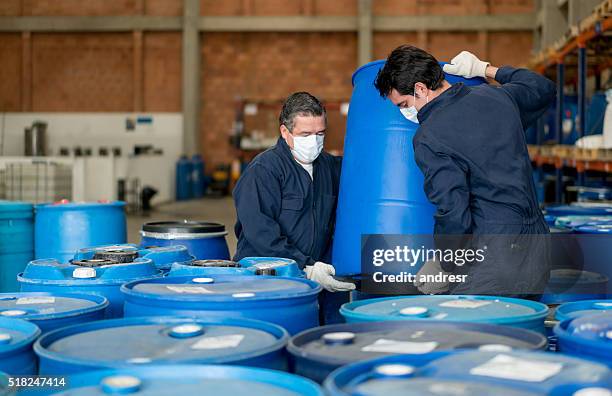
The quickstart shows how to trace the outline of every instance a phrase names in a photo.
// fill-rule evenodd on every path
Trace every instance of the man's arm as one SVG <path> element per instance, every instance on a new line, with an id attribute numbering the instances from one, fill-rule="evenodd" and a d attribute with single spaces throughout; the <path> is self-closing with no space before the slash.
<path id="1" fill-rule="evenodd" d="M 277 178 L 263 166 L 254 163 L 242 176 L 234 192 L 234 199 L 238 218 L 241 224 L 244 236 L 260 256 L 293 258 L 301 268 L 307 265 L 312 265 L 315 261 L 292 245 L 286 236 L 282 235 L 280 226 L 276 219 L 280 214 L 282 202 L 282 193 L 280 184 Z"/>

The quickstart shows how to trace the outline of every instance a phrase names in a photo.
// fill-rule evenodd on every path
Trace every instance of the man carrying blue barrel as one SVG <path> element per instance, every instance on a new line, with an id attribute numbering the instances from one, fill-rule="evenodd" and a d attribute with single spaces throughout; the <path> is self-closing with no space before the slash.
<path id="1" fill-rule="evenodd" d="M 524 130 L 544 113 L 556 96 L 554 83 L 531 71 L 509 67 L 495 67 L 466 51 L 462 52 L 443 68 L 433 56 L 420 49 L 406 45 L 393 50 L 374 83 L 381 95 L 389 99 L 407 119 L 420 125 L 413 141 L 416 162 L 424 175 L 424 189 L 429 201 L 436 206 L 434 234 L 438 243 L 438 236 L 452 236 L 444 239 L 444 246 L 457 248 L 475 244 L 486 249 L 488 258 L 483 262 L 459 267 L 446 262 L 429 261 L 421 268 L 420 274 L 451 272 L 468 275 L 466 282 L 450 285 L 443 283 L 414 283 L 423 292 L 429 294 L 449 292 L 456 294 L 497 294 L 526 296 L 540 293 L 547 282 L 550 269 L 547 225 L 539 208 L 524 134 Z M 468 78 L 476 77 L 493 79 L 500 84 L 468 87 L 461 83 L 451 85 L 445 80 L 444 72 Z"/>

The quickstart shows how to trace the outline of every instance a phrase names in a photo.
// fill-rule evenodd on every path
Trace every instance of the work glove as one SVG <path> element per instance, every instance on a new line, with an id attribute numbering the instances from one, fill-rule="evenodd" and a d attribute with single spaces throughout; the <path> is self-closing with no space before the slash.
<path id="1" fill-rule="evenodd" d="M 485 72 L 489 63 L 480 60 L 473 54 L 467 51 L 463 51 L 453 58 L 450 63 L 443 66 L 443 71 L 450 74 L 461 76 L 466 78 L 481 77 L 485 78 L 486 76 Z"/>
<path id="2" fill-rule="evenodd" d="M 418 290 L 424 294 L 440 294 L 445 293 L 449 291 L 449 281 L 441 282 L 421 282 L 421 275 L 436 275 L 440 273 L 449 274 L 448 272 L 444 271 L 438 261 L 432 260 L 434 261 L 427 261 L 421 268 L 417 273 L 414 285 Z"/>
<path id="3" fill-rule="evenodd" d="M 355 285 L 351 283 L 341 282 L 333 278 L 335 274 L 335 268 L 331 265 L 321 262 L 316 262 L 313 266 L 305 266 L 304 270 L 308 279 L 317 282 L 326 290 L 331 292 L 344 291 L 349 291 L 355 289 Z"/>

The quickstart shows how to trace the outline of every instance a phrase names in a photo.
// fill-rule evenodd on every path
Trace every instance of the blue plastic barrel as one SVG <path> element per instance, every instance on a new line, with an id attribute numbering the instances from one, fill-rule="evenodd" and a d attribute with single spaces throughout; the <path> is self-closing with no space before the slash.
<path id="1" fill-rule="evenodd" d="M 407 120 L 391 102 L 382 98 L 374 85 L 375 77 L 386 61 L 382 60 L 369 63 L 356 70 L 352 77 L 353 89 L 347 122 L 337 215 L 332 261 L 338 275 L 354 275 L 360 273 L 361 234 L 432 234 L 434 207 L 428 201 L 423 190 L 423 177 L 414 160 L 412 141 L 418 125 Z M 461 82 L 467 85 L 476 85 L 484 83 L 483 79 L 466 79 L 446 74 L 446 78 L 451 84 Z"/>
<path id="2" fill-rule="evenodd" d="M 427 359 L 436 354 L 444 354 L 466 349 L 506 351 L 517 349 L 542 350 L 546 347 L 547 341 L 543 335 L 529 330 L 493 325 L 473 323 L 455 323 L 436 321 L 388 321 L 377 322 L 351 323 L 327 326 L 307 330 L 291 338 L 287 349 L 291 355 L 295 373 L 322 383 L 332 370 L 348 364 L 392 354 L 409 353 L 422 356 Z"/>
<path id="3" fill-rule="evenodd" d="M 580 215 L 562 216 L 555 218 L 554 225 L 560 227 L 574 229 L 578 227 L 599 223 L 603 223 L 612 222 L 612 214 L 607 216 L 590 216 Z"/>
<path id="4" fill-rule="evenodd" d="M 37 373 L 37 366 L 35 354 L 32 349 L 32 345 L 42 332 L 35 324 L 19 319 L 4 317 L 0 317 L 0 371 L 14 375 L 33 375 Z"/>
<path id="5" fill-rule="evenodd" d="M 34 222 L 33 205 L 25 202 L 6 201 L 0 200 L 0 292 L 11 292 L 20 290 L 17 280 L 17 274 L 23 271 L 27 263 L 34 258 Z"/>
<path id="6" fill-rule="evenodd" d="M 322 288 L 316 283 L 305 279 L 263 276 L 248 276 L 215 275 L 208 277 L 171 277 L 132 282 L 123 286 L 122 291 L 125 296 L 125 316 L 154 316 L 158 315 L 173 316 L 179 315 L 212 318 L 241 317 L 263 320 L 280 325 L 292 334 L 318 325 L 318 304 L 317 297 Z"/>
<path id="7" fill-rule="evenodd" d="M 229 260 L 229 249 L 225 237 L 227 233 L 224 225 L 218 223 L 193 221 L 183 220 L 185 221 L 175 221 L 153 222 L 143 224 L 141 231 L 141 247 L 154 246 L 160 247 L 163 246 L 182 245 L 186 247 L 190 253 L 197 259 L 203 260 L 212 259 Z"/>
<path id="8" fill-rule="evenodd" d="M 555 334 L 558 338 L 558 349 L 563 353 L 595 360 L 612 367 L 612 311 L 605 311 L 600 313 L 580 315 L 560 322 L 554 329 Z"/>
<path id="9" fill-rule="evenodd" d="M 513 298 L 486 296 L 464 296 L 432 295 L 430 296 L 406 296 L 370 299 L 357 301 L 345 304 L 341 308 L 340 312 L 349 323 L 356 322 L 386 321 L 391 320 L 437 320 L 495 324 L 523 328 L 544 333 L 544 320 L 548 313 L 548 307 L 544 304 L 532 301 Z"/>
<path id="10" fill-rule="evenodd" d="M 555 224 L 556 218 L 554 216 L 546 214 L 547 215 L 544 215 L 545 220 L 549 226 L 555 226 Z"/>
<path id="11" fill-rule="evenodd" d="M 119 262 L 132 262 L 138 257 L 152 260 L 157 269 L 167 273 L 173 264 L 187 264 L 194 260 L 185 246 L 179 245 L 174 245 L 158 247 L 150 247 L 143 248 L 133 244 L 121 244 L 119 245 L 109 245 L 99 246 L 81 249 L 76 253 L 73 260 L 108 259 Z"/>
<path id="12" fill-rule="evenodd" d="M 48 293 L 25 292 L 27 293 L 6 293 L 0 294 L 0 316 L 17 318 L 26 320 L 35 324 L 45 333 L 61 327 L 104 319 L 106 310 L 109 304 L 106 297 L 86 294 Z"/>
<path id="13" fill-rule="evenodd" d="M 8 374 L 1 372 L 0 373 L 0 396 L 13 396 L 17 393 L 16 392 L 15 388 L 10 385 L 10 382 Z"/>
<path id="14" fill-rule="evenodd" d="M 90 293 L 106 297 L 110 303 L 106 313 L 110 318 L 123 316 L 123 296 L 120 290 L 121 285 L 127 282 L 161 276 L 160 272 L 150 259 L 138 258 L 132 263 L 118 264 L 108 260 L 97 259 L 76 261 L 66 264 L 61 263 L 55 260 L 34 260 L 27 265 L 25 270 L 18 278 L 23 292 L 77 293 Z"/>
<path id="15" fill-rule="evenodd" d="M 500 352 L 465 351 L 439 357 L 428 361 L 417 355 L 403 355 L 389 356 L 348 365 L 333 372 L 325 382 L 325 389 L 330 396 L 350 395 L 389 396 L 457 395 L 482 396 L 500 395 L 509 396 L 529 396 L 542 395 L 559 396 L 604 395 L 608 393 L 588 393 L 598 388 L 609 389 L 612 384 L 611 372 L 606 366 L 586 360 L 541 352 L 522 351 Z"/>
<path id="16" fill-rule="evenodd" d="M 193 198 L 202 198 L 205 194 L 205 175 L 204 177 L 205 167 L 204 162 L 200 154 L 194 154 L 191 159 L 192 167 L 192 171 L 191 182 Z"/>
<path id="17" fill-rule="evenodd" d="M 608 278 L 602 274 L 587 271 L 583 271 L 572 269 L 555 269 L 551 271 L 549 281 L 541 298 L 540 302 L 547 304 L 561 304 L 567 302 L 583 300 L 603 299 L 606 298 L 608 287 Z"/>
<path id="18" fill-rule="evenodd" d="M 36 342 L 34 349 L 39 358 L 39 369 L 41 374 L 70 374 L 101 369 L 126 367 L 147 364 L 225 364 L 251 366 L 281 370 L 287 370 L 287 361 L 285 349 L 289 336 L 283 328 L 270 323 L 248 319 L 232 318 L 217 319 L 213 318 L 141 317 L 100 321 L 67 327 L 45 335 Z"/>
<path id="19" fill-rule="evenodd" d="M 197 276 L 220 275 L 261 275 L 291 277 L 304 277 L 304 273 L 300 269 L 295 260 L 291 259 L 268 257 L 246 257 L 237 262 L 226 260 L 196 260 L 189 262 L 173 264 L 169 274 L 171 276 Z"/>
<path id="20" fill-rule="evenodd" d="M 191 199 L 193 195 L 192 190 L 192 184 L 191 179 L 193 170 L 191 161 L 185 156 L 181 156 L 176 165 L 176 200 L 178 201 Z"/>
<path id="21" fill-rule="evenodd" d="M 68 262 L 73 256 L 77 250 L 85 246 L 91 246 L 111 244 L 121 244 L 126 242 L 126 219 L 124 210 L 125 202 L 112 202 L 62 203 L 36 205 L 35 238 L 35 259 L 55 259 L 61 262 Z"/>
<path id="22" fill-rule="evenodd" d="M 575 203 L 570 205 L 559 205 L 546 207 L 546 214 L 557 217 L 564 216 L 608 216 L 612 215 L 612 205 L 599 205 L 601 204 L 594 205 L 586 203 Z"/>
<path id="23" fill-rule="evenodd" d="M 68 376 L 67 381 L 67 389 L 52 394 L 68 396 L 102 396 L 126 394 L 159 396 L 174 395 L 189 396 L 193 395 L 234 396 L 324 396 L 321 388 L 310 380 L 294 375 L 275 370 L 256 368 L 219 365 L 155 365 L 153 366 L 97 371 Z"/>
<path id="24" fill-rule="evenodd" d="M 603 299 L 601 300 L 588 300 L 564 303 L 558 306 L 555 312 L 555 319 L 559 321 L 563 321 L 567 319 L 574 318 L 581 316 L 601 313 L 605 311 L 612 310 L 612 300 Z"/>

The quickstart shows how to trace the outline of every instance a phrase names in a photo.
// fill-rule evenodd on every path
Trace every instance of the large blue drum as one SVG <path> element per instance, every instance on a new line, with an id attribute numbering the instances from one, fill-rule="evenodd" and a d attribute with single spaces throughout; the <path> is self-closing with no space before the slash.
<path id="1" fill-rule="evenodd" d="M 34 258 L 34 217 L 32 204 L 22 202 L 0 201 L 0 292 L 13 292 L 19 290 L 19 285 L 17 281 L 17 274 L 23 271 L 27 263 Z"/>
<path id="2" fill-rule="evenodd" d="M 169 274 L 171 276 L 188 276 L 229 275 L 261 275 L 291 277 L 304 277 L 304 272 L 301 271 L 295 260 L 282 258 L 268 257 L 246 257 L 237 262 L 226 260 L 194 260 L 190 262 L 178 263 L 173 264 Z"/>
<path id="3" fill-rule="evenodd" d="M 568 319 L 586 315 L 597 314 L 612 310 L 612 300 L 587 300 L 570 302 L 559 305 L 555 311 L 555 319 L 559 321 L 563 321 Z"/>
<path id="4" fill-rule="evenodd" d="M 555 334 L 558 338 L 558 350 L 563 353 L 599 361 L 612 367 L 612 311 L 605 311 L 600 313 L 580 315 L 576 317 L 567 319 L 557 325 L 554 329 Z"/>
<path id="5" fill-rule="evenodd" d="M 71 203 L 63 201 L 55 204 L 41 204 L 36 206 L 35 237 L 35 259 L 55 259 L 61 262 L 68 262 L 73 256 L 77 250 L 85 246 L 91 246 L 111 244 L 121 244 L 126 242 L 126 219 L 124 210 L 125 202 L 107 202 Z"/>
<path id="6" fill-rule="evenodd" d="M 106 310 L 109 304 L 107 299 L 102 296 L 86 294 L 46 293 L 28 292 L 24 293 L 6 293 L 0 294 L 0 317 L 12 317 L 26 320 L 35 324 L 45 333 L 61 327 L 104 319 Z"/>
<path id="7" fill-rule="evenodd" d="M 337 216 L 332 259 L 337 275 L 352 275 L 361 273 L 360 264 L 361 234 L 432 234 L 434 208 L 428 201 L 423 190 L 423 177 L 414 160 L 412 141 L 418 125 L 405 119 L 396 106 L 381 97 L 373 84 L 377 74 L 386 62 L 382 60 L 363 65 L 352 76 L 353 89 L 347 123 Z M 483 79 L 466 79 L 446 74 L 446 79 L 451 83 L 462 82 L 467 85 L 476 85 L 484 83 Z"/>
<path id="8" fill-rule="evenodd" d="M 123 296 L 119 288 L 124 284 L 131 281 L 161 276 L 160 272 L 150 259 L 139 258 L 131 263 L 119 263 L 104 259 L 79 260 L 64 264 L 54 260 L 35 260 L 28 264 L 25 270 L 18 278 L 21 285 L 21 290 L 25 292 L 77 293 L 88 293 L 100 295 L 108 299 L 109 305 L 107 312 L 107 317 L 121 317 L 123 313 Z"/>
<path id="9" fill-rule="evenodd" d="M 40 329 L 35 325 L 24 320 L 4 317 L 0 317 L 0 372 L 4 372 L 14 375 L 33 375 L 37 373 L 37 369 L 36 358 L 32 349 L 32 345 L 41 333 Z"/>
<path id="10" fill-rule="evenodd" d="M 141 317 L 99 321 L 85 324 L 66 327 L 43 336 L 37 341 L 34 347 L 40 361 L 40 371 L 41 375 L 56 374 L 70 374 L 101 369 L 127 367 L 147 364 L 225 364 L 251 366 L 281 370 L 287 370 L 287 360 L 284 349 L 288 339 L 287 331 L 278 326 L 270 323 L 245 319 L 203 319 L 168 317 Z"/>
<path id="11" fill-rule="evenodd" d="M 141 231 L 141 246 L 145 248 L 153 246 L 157 247 L 161 246 L 178 245 L 184 245 L 194 257 L 201 260 L 214 259 L 229 260 L 229 250 L 225 237 L 227 233 L 224 225 L 218 223 L 190 221 L 180 221 L 153 222 L 143 224 Z"/>
<path id="12" fill-rule="evenodd" d="M 409 353 L 429 359 L 433 356 L 446 354 L 467 349 L 506 351 L 517 349 L 541 350 L 545 348 L 547 341 L 543 335 L 529 330 L 494 325 L 470 323 L 455 323 L 436 321 L 391 321 L 385 322 L 352 323 L 326 326 L 307 330 L 293 337 L 288 346 L 288 350 L 292 357 L 295 373 L 321 382 L 336 368 L 359 361 L 371 359 L 392 354 Z"/>
<path id="13" fill-rule="evenodd" d="M 141 395 L 162 396 L 172 395 L 251 396 L 323 396 L 322 390 L 316 383 L 298 376 L 274 370 L 255 368 L 218 365 L 155 365 L 151 366 L 98 371 L 69 376 L 67 380 L 67 389 L 59 391 L 53 395 L 74 396 Z"/>
<path id="14" fill-rule="evenodd" d="M 213 318 L 243 317 L 266 321 L 280 325 L 292 334 L 318 325 L 318 297 L 321 287 L 316 283 L 305 279 L 264 276 L 228 275 L 205 277 L 193 277 L 189 276 L 171 277 L 132 282 L 123 286 L 122 290 L 125 296 L 125 317 L 161 315 L 170 316 L 174 315 Z"/>

